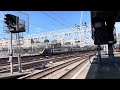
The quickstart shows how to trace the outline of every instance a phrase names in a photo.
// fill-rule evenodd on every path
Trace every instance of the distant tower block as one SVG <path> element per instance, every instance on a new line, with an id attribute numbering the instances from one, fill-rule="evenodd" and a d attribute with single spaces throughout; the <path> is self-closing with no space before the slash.
<path id="1" fill-rule="evenodd" d="M 108 45 L 104 45 L 103 48 L 104 53 L 105 51 L 105 54 L 108 54 Z"/>

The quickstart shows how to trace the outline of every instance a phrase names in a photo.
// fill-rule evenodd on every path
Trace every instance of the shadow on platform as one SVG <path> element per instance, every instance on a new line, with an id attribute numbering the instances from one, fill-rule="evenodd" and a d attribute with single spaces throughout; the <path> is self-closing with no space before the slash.
<path id="1" fill-rule="evenodd" d="M 119 71 L 120 64 L 120 56 L 115 56 L 115 63 L 111 62 L 110 61 L 107 55 L 103 55 L 102 58 L 101 62 L 102 60 L 101 68 L 98 66 L 100 65 L 96 57 L 93 59 L 93 61 L 90 66 L 87 74 L 85 78 L 86 79 L 120 79 L 120 69 Z"/>

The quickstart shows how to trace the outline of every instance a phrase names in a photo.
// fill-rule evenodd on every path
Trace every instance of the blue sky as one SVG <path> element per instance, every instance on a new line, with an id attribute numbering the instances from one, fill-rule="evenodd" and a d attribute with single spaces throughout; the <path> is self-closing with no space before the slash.
<path id="1" fill-rule="evenodd" d="M 68 28 L 72 28 L 76 25 L 74 24 L 80 24 L 80 21 L 81 11 L 22 11 L 21 12 L 19 11 L 0 11 L 0 38 L 9 37 L 9 35 L 3 32 L 3 20 L 4 14 L 9 13 L 16 15 L 20 17 L 20 19 L 25 20 L 28 25 L 28 16 L 29 14 L 29 33 L 24 33 L 24 35 L 39 34 L 41 33 L 53 31 L 60 30 Z M 90 12 L 88 11 L 83 11 L 82 18 L 81 22 L 87 22 L 88 25 L 92 24 L 90 22 Z M 117 33 L 120 32 L 119 27 L 120 29 L 120 23 L 116 23 L 116 29 Z M 90 35 L 89 37 L 91 38 Z M 26 15 L 27 13 L 28 15 Z M 21 13 L 22 12 L 23 12 L 23 13 Z M 24 13 L 26 13 L 24 14 L 23 14 Z"/>
<path id="2" fill-rule="evenodd" d="M 80 22 L 80 13 L 82 12 L 78 11 L 42 11 L 44 12 L 38 11 L 35 11 L 31 12 L 24 12 L 28 14 L 29 14 L 30 18 L 29 23 L 30 21 L 30 28 L 33 29 L 31 28 L 35 28 L 39 31 L 37 32 L 47 32 L 53 30 L 62 30 L 60 29 L 70 28 L 74 27 L 75 24 L 79 24 Z M 89 12 L 85 12 L 88 14 L 85 14 L 84 18 L 88 17 Z M 34 33 L 32 32 L 36 33 L 35 32 L 34 30 L 30 30 L 30 33 Z M 33 24 L 38 25 L 42 27 L 38 27 L 31 24 Z M 88 20 L 86 21 L 89 21 L 89 18 L 87 18 Z M 48 15 L 50 16 L 47 16 Z M 62 20 L 63 19 L 65 20 Z"/>
<path id="3" fill-rule="evenodd" d="M 21 11 L 24 13 L 26 13 L 24 14 L 21 13 L 21 12 L 15 11 L 17 12 L 13 11 L 8 11 L 10 12 L 4 11 L 0 11 L 0 20 L 3 20 L 3 17 L 5 13 L 9 13 L 14 14 L 18 16 L 22 19 L 26 20 L 27 22 L 27 18 L 28 16 L 26 15 L 24 15 L 27 14 L 29 15 L 29 33 L 26 34 L 35 34 L 43 32 L 48 32 L 54 30 L 59 30 L 69 28 L 73 28 L 75 24 L 79 24 L 80 23 L 80 19 L 81 11 Z M 83 20 L 82 18 L 83 23 L 85 21 L 89 23 L 90 25 L 89 11 L 85 11 L 83 14 Z M 3 22 L 0 22 L 0 32 L 2 32 L 3 24 Z M 50 16 L 47 16 L 48 14 Z M 45 15 L 46 13 L 47 15 Z M 53 20 L 54 19 L 56 20 Z"/>

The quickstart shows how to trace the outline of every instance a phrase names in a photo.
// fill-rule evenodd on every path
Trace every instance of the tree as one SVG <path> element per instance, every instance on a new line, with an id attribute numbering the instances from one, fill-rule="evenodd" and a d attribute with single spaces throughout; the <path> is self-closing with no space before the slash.
<path id="1" fill-rule="evenodd" d="M 35 41 L 35 43 L 40 43 L 40 41 Z"/>
<path id="2" fill-rule="evenodd" d="M 49 41 L 50 40 L 46 39 L 45 38 L 44 43 L 49 43 Z"/>
<path id="3" fill-rule="evenodd" d="M 65 45 L 70 45 L 72 43 L 70 42 L 65 42 Z"/>

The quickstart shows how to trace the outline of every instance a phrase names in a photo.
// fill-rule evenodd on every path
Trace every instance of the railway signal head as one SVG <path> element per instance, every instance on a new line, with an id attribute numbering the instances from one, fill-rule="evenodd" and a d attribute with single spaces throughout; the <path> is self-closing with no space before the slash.
<path id="1" fill-rule="evenodd" d="M 5 21 L 4 22 L 7 26 L 9 29 L 14 29 L 15 31 L 17 27 L 19 22 L 19 17 L 16 16 L 11 14 L 5 14 L 5 18 L 4 19 Z"/>

